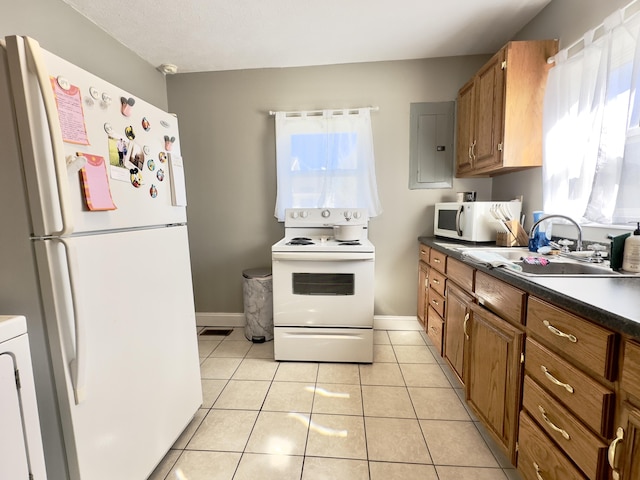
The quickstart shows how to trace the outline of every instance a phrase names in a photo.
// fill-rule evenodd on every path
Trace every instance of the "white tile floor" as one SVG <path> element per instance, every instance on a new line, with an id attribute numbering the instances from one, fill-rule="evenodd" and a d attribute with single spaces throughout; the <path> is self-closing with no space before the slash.
<path id="1" fill-rule="evenodd" d="M 253 344 L 245 339 L 243 329 L 236 329 L 228 336 L 199 336 L 204 403 L 194 418 L 148 480 L 317 480 L 321 479 L 376 480 L 513 480 L 521 478 L 499 451 L 464 404 L 462 388 L 424 334 L 417 331 L 375 331 L 374 363 L 370 365 L 280 362 L 273 361 L 273 342 Z"/>

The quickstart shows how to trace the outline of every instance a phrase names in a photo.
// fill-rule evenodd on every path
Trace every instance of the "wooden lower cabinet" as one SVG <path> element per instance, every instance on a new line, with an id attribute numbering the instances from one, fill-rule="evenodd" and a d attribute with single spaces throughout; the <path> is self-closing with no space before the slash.
<path id="1" fill-rule="evenodd" d="M 619 406 L 619 423 L 609 450 L 611 466 L 613 470 L 612 480 L 640 480 L 640 344 L 630 341 L 625 341 L 620 384 L 625 401 L 621 402 Z"/>
<path id="2" fill-rule="evenodd" d="M 612 476 L 613 480 L 636 480 L 640 479 L 640 409 L 627 402 L 621 407 L 621 425 L 617 430 L 614 439 L 609 448 L 609 460 L 613 469 Z"/>
<path id="3" fill-rule="evenodd" d="M 426 333 L 438 352 L 438 353 L 442 354 L 443 323 L 442 319 L 438 313 L 432 306 L 428 306 L 427 311 L 427 328 Z"/>
<path id="4" fill-rule="evenodd" d="M 465 368 L 465 386 L 467 402 L 487 428 L 512 463 L 516 462 L 516 445 L 518 426 L 518 416 L 521 397 L 522 373 L 522 358 L 524 343 L 524 332 L 498 316 L 477 305 L 470 305 L 471 315 L 467 325 L 469 336 L 467 346 Z"/>
<path id="5" fill-rule="evenodd" d="M 473 302 L 473 297 L 452 283 L 448 284 L 446 300 L 447 304 L 445 319 L 444 348 L 443 355 L 444 357 L 460 380 L 464 385 L 464 353 L 466 341 L 468 338 L 468 334 L 466 330 L 470 314 L 469 304 Z"/>
<path id="6" fill-rule="evenodd" d="M 426 311 L 428 292 L 428 288 L 429 266 L 420 260 L 419 265 L 418 290 L 418 305 L 417 316 L 424 329 L 426 327 Z"/>
<path id="7" fill-rule="evenodd" d="M 529 376 L 525 374 L 523 394 L 523 407 L 550 439 L 554 441 L 558 446 L 589 479 L 605 479 L 608 471 L 607 458 L 607 445 L 596 435 L 584 426 L 582 422 L 553 398 Z"/>
<path id="8" fill-rule="evenodd" d="M 540 430 L 536 423 L 523 411 L 520 415 L 519 453 L 517 466 L 519 471 L 526 480 L 583 480 L 587 479 L 561 451 L 557 449 L 551 440 Z"/>

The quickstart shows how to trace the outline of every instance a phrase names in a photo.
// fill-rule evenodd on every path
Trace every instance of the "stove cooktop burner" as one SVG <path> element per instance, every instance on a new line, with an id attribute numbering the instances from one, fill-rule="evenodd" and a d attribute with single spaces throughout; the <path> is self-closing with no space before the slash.
<path id="1" fill-rule="evenodd" d="M 340 240 L 339 245 L 350 246 L 357 246 L 361 245 L 360 241 L 355 240 L 353 241 L 341 241 Z"/>
<path id="2" fill-rule="evenodd" d="M 314 243 L 310 238 L 304 237 L 297 237 L 292 239 L 288 243 L 287 241 L 286 245 L 313 245 Z"/>

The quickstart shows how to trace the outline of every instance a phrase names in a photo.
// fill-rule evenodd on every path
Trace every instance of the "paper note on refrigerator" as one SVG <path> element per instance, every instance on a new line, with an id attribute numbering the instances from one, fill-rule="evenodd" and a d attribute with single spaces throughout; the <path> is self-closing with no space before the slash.
<path id="1" fill-rule="evenodd" d="M 177 206 L 186 206 L 187 204 L 185 182 L 183 161 L 181 156 L 170 153 L 167 153 L 168 157 L 170 170 L 170 180 L 172 196 L 172 205 Z"/>
<path id="2" fill-rule="evenodd" d="M 54 93 L 63 139 L 65 142 L 82 145 L 89 145 L 90 143 L 88 139 L 80 89 L 76 86 L 68 84 L 63 78 L 54 78 L 50 78 Z"/>
<path id="3" fill-rule="evenodd" d="M 117 208 L 113 202 L 109 185 L 108 176 L 105 162 L 103 157 L 89 154 L 80 154 L 87 159 L 85 166 L 81 170 L 84 196 L 88 208 L 93 211 L 110 210 L 114 210 Z"/>

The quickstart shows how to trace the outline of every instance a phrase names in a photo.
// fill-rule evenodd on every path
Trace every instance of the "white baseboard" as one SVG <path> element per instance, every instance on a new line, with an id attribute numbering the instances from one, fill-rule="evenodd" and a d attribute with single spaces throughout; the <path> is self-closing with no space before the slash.
<path id="1" fill-rule="evenodd" d="M 423 330 L 422 326 L 419 322 L 416 316 L 398 316 L 376 315 L 374 317 L 374 329 L 383 330 Z"/>
<path id="2" fill-rule="evenodd" d="M 199 327 L 244 327 L 245 323 L 245 318 L 243 313 L 224 313 L 200 312 L 196 314 L 196 325 Z M 421 330 L 423 329 L 416 316 L 398 316 L 376 315 L 374 318 L 374 329 L 383 330 Z"/>
<path id="3" fill-rule="evenodd" d="M 199 327 L 245 327 L 245 318 L 243 313 L 228 313 L 196 312 L 196 325 Z"/>

